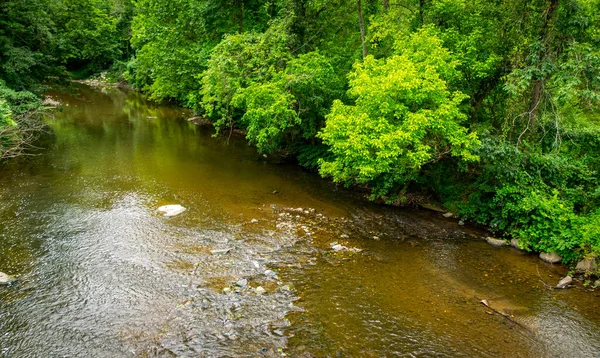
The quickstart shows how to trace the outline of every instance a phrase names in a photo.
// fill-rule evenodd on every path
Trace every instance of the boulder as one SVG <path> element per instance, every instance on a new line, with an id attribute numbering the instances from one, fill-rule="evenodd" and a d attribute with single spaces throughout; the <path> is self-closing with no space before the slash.
<path id="1" fill-rule="evenodd" d="M 180 214 L 187 210 L 186 209 L 186 208 L 180 205 L 176 204 L 171 204 L 173 205 L 165 205 L 158 208 L 158 212 L 162 214 L 166 217 L 172 217 Z"/>
<path id="2" fill-rule="evenodd" d="M 506 246 L 507 244 L 507 242 L 505 240 L 493 238 L 494 237 L 486 237 L 486 239 L 485 239 L 487 243 L 493 246 L 499 247 Z"/>
<path id="3" fill-rule="evenodd" d="M 520 249 L 519 244 L 519 240 L 514 238 L 512 240 L 511 238 L 510 244 L 513 248 Z"/>
<path id="4" fill-rule="evenodd" d="M 573 281 L 572 277 L 571 276 L 567 276 L 560 280 L 556 287 L 558 289 L 563 289 L 568 287 Z"/>
<path id="5" fill-rule="evenodd" d="M 555 263 L 559 263 L 562 261 L 562 257 L 560 256 L 555 252 L 550 253 L 542 252 L 539 256 L 542 260 L 548 263 L 555 264 Z"/>
<path id="6" fill-rule="evenodd" d="M 587 258 L 578 262 L 575 269 L 579 272 L 590 272 L 598 269 L 598 266 L 595 258 Z"/>
<path id="7" fill-rule="evenodd" d="M 16 277 L 0 272 L 0 285 L 9 285 L 17 281 Z"/>

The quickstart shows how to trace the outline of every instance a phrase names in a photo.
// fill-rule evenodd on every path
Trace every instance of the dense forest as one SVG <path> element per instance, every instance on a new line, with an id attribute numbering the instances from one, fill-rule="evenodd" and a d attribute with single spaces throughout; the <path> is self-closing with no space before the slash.
<path id="1" fill-rule="evenodd" d="M 214 125 L 218 135 L 228 135 L 235 129 L 245 131 L 247 140 L 262 153 L 283 155 L 341 184 L 365 190 L 371 199 L 397 205 L 417 204 L 423 200 L 439 202 L 466 221 L 485 225 L 506 238 L 517 238 L 522 249 L 558 253 L 566 263 L 600 254 L 600 0 L 333 0 L 4 0 L 0 5 L 0 148 L 3 158 L 21 153 L 36 126 L 35 117 L 43 108 L 39 95 L 52 83 L 104 73 L 106 79 L 125 82 L 147 94 L 150 99 L 172 101 L 190 108 Z"/>

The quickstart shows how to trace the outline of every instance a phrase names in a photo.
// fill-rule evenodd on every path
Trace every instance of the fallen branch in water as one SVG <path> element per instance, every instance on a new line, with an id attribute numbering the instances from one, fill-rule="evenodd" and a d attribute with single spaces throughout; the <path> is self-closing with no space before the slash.
<path id="1" fill-rule="evenodd" d="M 502 316 L 507 319 L 511 322 L 525 329 L 527 329 L 528 328 L 522 325 L 518 322 L 513 319 L 510 315 L 503 312 L 495 309 L 491 307 L 487 301 L 487 300 L 484 299 L 479 302 L 494 312 Z"/>

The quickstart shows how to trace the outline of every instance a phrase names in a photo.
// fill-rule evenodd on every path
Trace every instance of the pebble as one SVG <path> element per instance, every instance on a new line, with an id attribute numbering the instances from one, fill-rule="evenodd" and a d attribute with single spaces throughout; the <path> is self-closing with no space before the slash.
<path id="1" fill-rule="evenodd" d="M 264 275 L 267 277 L 275 279 L 276 277 L 277 279 L 277 275 L 274 271 L 270 270 L 266 270 L 265 272 L 264 270 Z"/>
<path id="2" fill-rule="evenodd" d="M 258 223 L 260 221 L 257 219 L 253 219 L 249 222 L 253 224 L 255 223 Z"/>
<path id="3" fill-rule="evenodd" d="M 236 282 L 236 284 L 237 286 L 243 288 L 248 285 L 248 280 L 246 279 L 241 279 Z"/>
<path id="4" fill-rule="evenodd" d="M 258 286 L 255 290 L 256 294 L 261 295 L 265 293 L 266 293 L 266 291 L 262 286 Z"/>

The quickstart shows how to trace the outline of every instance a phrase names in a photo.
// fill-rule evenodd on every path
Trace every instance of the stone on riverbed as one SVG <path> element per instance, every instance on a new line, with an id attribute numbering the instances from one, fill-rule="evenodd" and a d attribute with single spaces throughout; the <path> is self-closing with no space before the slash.
<path id="1" fill-rule="evenodd" d="M 16 277 L 0 272 L 0 285 L 10 285 L 16 281 L 17 281 Z"/>
<path id="2" fill-rule="evenodd" d="M 485 239 L 487 243 L 493 246 L 499 247 L 506 246 L 507 244 L 507 242 L 505 240 L 493 238 L 494 237 L 486 237 Z"/>
<path id="3" fill-rule="evenodd" d="M 248 280 L 246 279 L 241 279 L 236 282 L 236 284 L 237 286 L 243 288 L 248 285 Z"/>
<path id="4" fill-rule="evenodd" d="M 519 240 L 515 238 L 512 238 L 510 242 L 510 246 L 514 247 L 512 248 L 520 249 L 519 244 Z"/>
<path id="5" fill-rule="evenodd" d="M 272 279 L 276 279 L 277 278 L 277 274 L 274 271 L 270 270 L 265 270 L 264 273 L 265 276 Z"/>
<path id="6" fill-rule="evenodd" d="M 230 248 L 226 248 L 224 249 L 217 249 L 211 250 L 211 253 L 214 255 L 225 255 L 229 253 L 232 249 Z"/>
<path id="7" fill-rule="evenodd" d="M 262 286 L 258 286 L 255 290 L 255 291 L 257 295 L 261 295 L 265 293 L 266 293 L 266 291 Z"/>
<path id="8" fill-rule="evenodd" d="M 560 256 L 555 252 L 550 253 L 542 252 L 539 256 L 542 260 L 548 263 L 555 264 L 555 263 L 559 263 L 562 261 L 562 257 Z"/>
<path id="9" fill-rule="evenodd" d="M 567 288 L 572 282 L 573 280 L 571 276 L 567 276 L 560 280 L 556 287 L 556 288 L 561 289 Z"/>
<path id="10" fill-rule="evenodd" d="M 173 205 L 165 205 L 158 208 L 158 212 L 162 214 L 166 217 L 172 217 L 180 214 L 187 210 L 186 209 L 186 208 L 180 205 L 176 204 L 171 204 Z"/>

